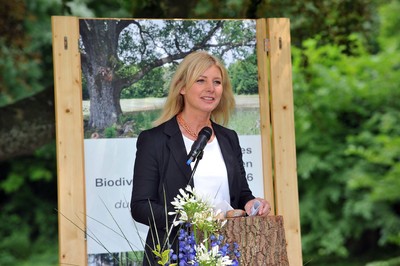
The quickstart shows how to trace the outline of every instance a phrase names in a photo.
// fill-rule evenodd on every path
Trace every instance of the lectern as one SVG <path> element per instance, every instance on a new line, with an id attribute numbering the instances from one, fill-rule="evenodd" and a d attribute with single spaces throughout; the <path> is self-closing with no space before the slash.
<path id="1" fill-rule="evenodd" d="M 279 216 L 268 216 L 264 217 L 254 216 L 234 218 L 228 219 L 221 232 L 228 243 L 238 243 L 241 256 L 239 261 L 240 265 L 249 266 L 285 266 L 289 265 L 288 257 L 286 247 L 286 241 L 284 228 L 283 217 L 278 215 Z"/>

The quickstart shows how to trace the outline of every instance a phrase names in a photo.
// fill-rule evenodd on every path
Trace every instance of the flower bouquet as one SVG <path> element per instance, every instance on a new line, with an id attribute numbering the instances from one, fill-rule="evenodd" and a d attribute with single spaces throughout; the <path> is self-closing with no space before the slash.
<path id="1" fill-rule="evenodd" d="M 225 225 L 226 220 L 220 218 L 224 217 L 219 210 L 215 211 L 213 205 L 208 201 L 203 199 L 190 185 L 183 189 L 179 189 L 180 192 L 171 204 L 174 206 L 175 211 L 167 214 L 176 216 L 173 226 L 181 226 L 178 237 L 179 243 L 179 248 L 177 251 L 169 250 L 163 252 L 157 251 L 152 251 L 159 259 L 158 263 L 161 265 L 175 265 L 184 266 L 188 265 L 207 266 L 239 265 L 240 252 L 237 243 L 230 244 L 225 242 L 223 236 L 219 234 L 220 229 Z M 165 259 L 168 254 L 169 260 Z"/>

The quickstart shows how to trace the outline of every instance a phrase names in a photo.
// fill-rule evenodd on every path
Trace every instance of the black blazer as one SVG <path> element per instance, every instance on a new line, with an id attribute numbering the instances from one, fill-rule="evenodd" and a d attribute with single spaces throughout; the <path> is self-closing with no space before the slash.
<path id="1" fill-rule="evenodd" d="M 161 234 L 160 238 L 161 244 L 166 228 L 166 219 L 168 218 L 170 222 L 173 217 L 167 213 L 174 210 L 171 203 L 178 194 L 180 188 L 185 188 L 189 182 L 191 175 L 191 168 L 186 164 L 187 156 L 185 144 L 175 116 L 172 119 L 154 128 L 141 132 L 137 140 L 137 150 L 134 168 L 133 185 L 131 201 L 131 212 L 132 216 L 136 221 L 150 226 L 150 229 L 154 229 L 154 222 L 157 230 Z M 230 194 L 231 206 L 236 209 L 244 209 L 245 204 L 254 197 L 251 192 L 248 185 L 243 164 L 242 153 L 237 133 L 234 131 L 212 122 L 212 126 L 215 134 L 218 140 L 227 170 Z M 154 247 L 151 238 L 151 232 L 149 232 L 146 243 L 152 248 Z M 193 187 L 193 179 L 190 183 Z"/>

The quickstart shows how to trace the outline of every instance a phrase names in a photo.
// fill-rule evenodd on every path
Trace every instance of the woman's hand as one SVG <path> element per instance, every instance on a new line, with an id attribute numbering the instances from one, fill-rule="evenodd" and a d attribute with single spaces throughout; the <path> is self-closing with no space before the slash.
<path id="1" fill-rule="evenodd" d="M 261 205 L 256 215 L 261 216 L 266 216 L 270 213 L 271 209 L 269 202 L 264 199 L 260 198 L 255 198 L 255 199 L 248 201 L 245 206 L 245 210 L 248 215 L 251 215 L 251 209 L 254 204 L 256 201 L 260 202 Z"/>

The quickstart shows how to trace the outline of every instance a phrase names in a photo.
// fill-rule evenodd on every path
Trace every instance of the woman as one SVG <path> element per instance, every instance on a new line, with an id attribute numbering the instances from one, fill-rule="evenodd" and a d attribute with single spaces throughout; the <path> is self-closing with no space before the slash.
<path id="1" fill-rule="evenodd" d="M 197 51 L 187 56 L 180 64 L 171 82 L 170 89 L 163 111 L 154 128 L 142 132 L 139 136 L 137 142 L 137 151 L 134 172 L 131 206 L 132 216 L 136 221 L 150 226 L 145 248 L 147 256 L 144 260 L 144 265 L 156 265 L 151 251 L 159 242 L 162 246 L 165 240 L 166 232 L 171 226 L 171 217 L 167 213 L 174 210 L 170 203 L 178 194 L 180 188 L 184 188 L 189 184 L 206 197 L 211 197 L 215 204 L 226 202 L 235 209 L 244 209 L 248 215 L 255 200 L 249 188 L 245 175 L 240 144 L 236 132 L 221 126 L 227 124 L 231 113 L 234 108 L 234 96 L 226 69 L 217 58 L 203 51 Z M 193 165 L 186 164 L 188 154 L 200 130 L 206 126 L 212 128 L 212 135 L 204 149 L 204 153 L 192 179 L 191 177 Z M 257 215 L 267 215 L 271 209 L 269 203 L 263 199 L 257 199 L 262 203 Z M 176 232 L 172 230 L 170 241 L 174 242 Z"/>

